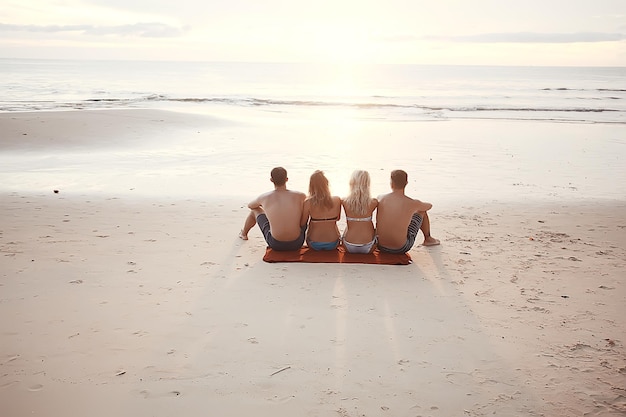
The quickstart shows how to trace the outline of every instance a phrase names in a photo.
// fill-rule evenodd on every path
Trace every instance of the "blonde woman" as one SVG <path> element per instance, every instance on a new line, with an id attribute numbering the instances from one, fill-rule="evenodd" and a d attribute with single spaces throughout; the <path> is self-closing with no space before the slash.
<path id="1" fill-rule="evenodd" d="M 318 170 L 310 176 L 309 194 L 304 202 L 301 220 L 301 226 L 305 226 L 308 221 L 308 230 L 306 240 L 309 247 L 315 250 L 335 250 L 339 244 L 340 233 L 337 224 L 341 214 L 341 199 L 337 196 L 332 196 L 329 187 L 329 182 L 322 171 Z"/>
<path id="2" fill-rule="evenodd" d="M 374 250 L 376 243 L 376 238 L 374 225 L 372 219 L 373 212 L 377 207 L 378 203 L 377 199 L 371 197 L 370 190 L 370 177 L 368 171 L 357 170 L 352 173 L 350 180 L 350 192 L 348 196 L 342 200 L 342 204 L 346 217 L 347 224 L 343 236 L 343 245 L 348 252 L 353 253 L 370 253 Z"/>

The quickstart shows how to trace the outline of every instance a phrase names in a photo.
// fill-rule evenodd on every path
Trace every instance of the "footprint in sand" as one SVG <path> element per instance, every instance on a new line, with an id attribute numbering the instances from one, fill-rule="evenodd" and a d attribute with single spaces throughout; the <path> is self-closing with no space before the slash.
<path id="1" fill-rule="evenodd" d="M 22 356 L 18 355 L 14 355 L 10 357 L 9 356 L 8 360 L 5 360 L 7 361 L 2 364 L 6 364 L 6 363 L 14 361 L 20 358 Z"/>
<path id="2" fill-rule="evenodd" d="M 154 394 L 147 390 L 143 390 L 139 391 L 139 393 L 142 397 L 147 399 L 147 398 L 170 397 L 177 397 L 182 395 L 181 391 L 174 390 L 166 393 Z"/>
<path id="3" fill-rule="evenodd" d="M 268 398 L 267 401 L 270 402 L 274 403 L 283 404 L 288 402 L 294 399 L 296 397 L 293 395 L 289 395 L 291 396 L 287 396 L 281 397 L 275 396 L 272 398 Z"/>
<path id="4" fill-rule="evenodd" d="M 11 381 L 6 383 L 0 384 L 0 389 L 7 388 L 13 386 L 20 383 L 18 382 L 20 381 Z"/>

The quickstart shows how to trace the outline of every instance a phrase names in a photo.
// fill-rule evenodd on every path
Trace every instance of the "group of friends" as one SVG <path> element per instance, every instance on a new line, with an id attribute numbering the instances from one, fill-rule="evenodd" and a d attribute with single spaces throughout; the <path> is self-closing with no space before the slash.
<path id="1" fill-rule="evenodd" d="M 248 204 L 250 210 L 239 236 L 247 241 L 249 232 L 257 223 L 269 247 L 278 251 L 288 251 L 299 250 L 306 243 L 312 250 L 334 250 L 341 245 L 350 253 L 370 253 L 377 247 L 379 251 L 396 254 L 408 252 L 414 244 L 419 231 L 423 232 L 424 237 L 423 246 L 439 245 L 439 241 L 431 236 L 428 211 L 432 208 L 432 204 L 405 196 L 405 188 L 408 182 L 408 174 L 402 170 L 391 171 L 391 192 L 372 198 L 370 191 L 370 174 L 363 170 L 356 170 L 351 175 L 349 196 L 342 198 L 331 195 L 329 182 L 323 172 L 318 170 L 311 175 L 308 196 L 301 192 L 287 189 L 287 170 L 281 166 L 272 169 L 270 179 L 274 186 L 274 190 L 262 194 Z M 337 225 L 341 217 L 342 207 L 346 221 L 346 228 L 341 234 Z"/>

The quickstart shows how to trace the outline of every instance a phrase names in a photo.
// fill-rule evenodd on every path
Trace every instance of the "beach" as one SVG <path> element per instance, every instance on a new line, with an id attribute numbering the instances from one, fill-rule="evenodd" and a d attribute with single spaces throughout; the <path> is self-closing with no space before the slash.
<path id="1" fill-rule="evenodd" d="M 240 118 L 145 109 L 0 113 L 3 187 L 0 196 L 0 414 L 8 416 L 124 415 L 319 416 L 475 416 L 498 415 L 560 416 L 583 415 L 616 416 L 626 414 L 626 285 L 626 202 L 622 125 L 504 120 L 464 120 L 415 123 L 360 120 L 349 125 L 317 111 L 310 120 L 244 110 Z M 236 237 L 247 214 L 246 202 L 269 188 L 269 168 L 286 165 L 292 187 L 306 192 L 310 172 L 324 168 L 336 193 L 343 195 L 350 171 L 360 168 L 372 171 L 374 194 L 387 192 L 389 170 L 394 167 L 409 171 L 408 194 L 432 202 L 432 233 L 443 242 L 439 247 L 416 246 L 409 252 L 414 262 L 408 266 L 262 262 L 266 244 L 257 228 L 246 242 Z M 400 153 L 389 151 L 410 138 L 414 145 Z M 344 141 L 329 133 L 339 131 Z"/>

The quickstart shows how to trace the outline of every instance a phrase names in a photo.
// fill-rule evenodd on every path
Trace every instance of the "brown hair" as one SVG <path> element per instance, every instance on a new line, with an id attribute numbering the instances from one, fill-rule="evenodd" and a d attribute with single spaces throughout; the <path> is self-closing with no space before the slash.
<path id="1" fill-rule="evenodd" d="M 275 186 L 282 186 L 286 184 L 287 178 L 287 172 L 285 168 L 281 167 L 276 167 L 272 169 L 271 174 L 271 179 Z"/>
<path id="2" fill-rule="evenodd" d="M 404 189 L 408 183 L 408 176 L 406 172 L 402 170 L 395 170 L 391 172 L 391 179 L 392 187 L 395 189 Z"/>
<path id="3" fill-rule="evenodd" d="M 322 171 L 317 170 L 310 176 L 309 191 L 309 198 L 314 206 L 315 205 L 324 206 L 328 208 L 332 208 L 333 204 L 332 200 L 329 186 L 329 182 Z"/>

